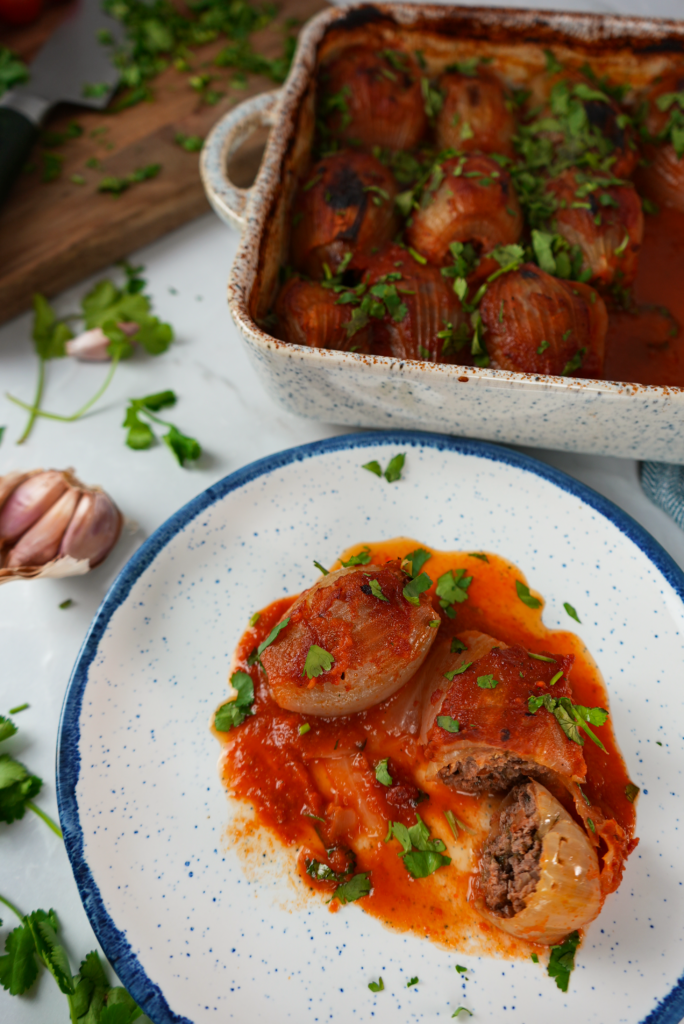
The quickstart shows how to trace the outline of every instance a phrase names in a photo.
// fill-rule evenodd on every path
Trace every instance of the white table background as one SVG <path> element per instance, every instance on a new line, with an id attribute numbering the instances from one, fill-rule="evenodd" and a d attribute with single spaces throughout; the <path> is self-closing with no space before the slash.
<path id="1" fill-rule="evenodd" d="M 0 588 L 0 713 L 27 701 L 31 708 L 14 717 L 20 733 L 2 746 L 45 780 L 37 804 L 57 818 L 54 769 L 58 720 L 66 685 L 86 629 L 111 582 L 138 545 L 177 508 L 214 482 L 251 461 L 288 447 L 345 432 L 345 428 L 296 418 L 271 403 L 252 367 L 226 307 L 225 286 L 239 237 L 208 214 L 131 257 L 133 263 L 142 262 L 157 315 L 174 325 L 176 340 L 167 354 L 156 358 L 138 354 L 120 366 L 108 392 L 90 415 L 71 425 L 39 419 L 27 444 L 15 445 L 25 423 L 25 413 L 4 398 L 7 391 L 27 401 L 33 398 L 37 366 L 31 339 L 31 315 L 24 315 L 0 328 L 0 426 L 7 426 L 0 450 L 0 475 L 14 469 L 73 467 L 84 482 L 103 485 L 138 529 L 127 529 L 107 562 L 88 576 L 59 581 L 47 580 L 13 582 Z M 74 970 L 96 943 L 82 907 L 61 841 L 30 811 L 22 821 L 0 826 L 0 893 L 26 911 L 57 908 Z M 532 454 L 595 488 L 636 518 L 684 568 L 684 533 L 645 497 L 638 482 L 638 465 L 633 461 L 534 450 Z M 192 468 L 181 469 L 163 443 L 144 453 L 127 449 L 121 424 L 127 399 L 169 388 L 177 391 L 178 403 L 168 418 L 202 443 L 203 456 Z M 82 405 L 104 378 L 106 366 L 63 359 L 49 363 L 43 408 L 69 414 Z M 18 1024 L 55 1024 L 69 1020 L 66 1001 L 50 978 L 43 977 L 35 994 L 19 999 L 0 991 L 0 1020 Z M 684 18 L 684 0 L 568 0 L 559 4 L 548 1 L 533 6 Z M 72 313 L 92 282 L 119 272 L 113 267 L 54 300 L 59 314 Z M 0 950 L 10 929 L 16 926 L 12 914 L 1 907 Z M 65 611 L 58 605 L 68 597 L 75 603 Z M 523 6 L 503 0 L 499 6 Z"/>

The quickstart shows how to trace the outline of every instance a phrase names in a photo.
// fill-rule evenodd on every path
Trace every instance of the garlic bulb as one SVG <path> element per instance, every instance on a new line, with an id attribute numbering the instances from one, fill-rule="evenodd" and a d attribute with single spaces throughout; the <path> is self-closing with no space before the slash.
<path id="1" fill-rule="evenodd" d="M 84 574 L 102 562 L 113 548 L 120 534 L 123 517 L 111 498 L 98 487 L 90 488 L 82 484 L 71 471 L 39 470 L 28 473 L 14 472 L 0 478 L 0 584 L 16 578 L 59 577 Z"/>
<path id="2" fill-rule="evenodd" d="M 497 927 L 516 936 L 544 944 L 553 944 L 594 919 L 600 911 L 602 902 L 597 855 L 586 834 L 549 791 L 535 781 L 529 781 L 516 787 L 507 795 L 496 814 L 480 860 L 480 873 L 475 883 L 474 903 L 480 914 Z"/>

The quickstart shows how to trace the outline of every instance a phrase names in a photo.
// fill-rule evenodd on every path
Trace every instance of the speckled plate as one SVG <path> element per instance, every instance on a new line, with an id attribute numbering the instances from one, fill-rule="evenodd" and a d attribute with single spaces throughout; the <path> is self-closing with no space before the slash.
<path id="1" fill-rule="evenodd" d="M 684 719 L 680 686 L 684 659 L 684 575 L 652 538 L 614 505 L 564 474 L 514 452 L 485 444 L 426 434 L 398 432 L 340 437 L 288 451 L 250 465 L 199 495 L 157 530 L 125 567 L 100 608 L 80 653 L 65 700 L 58 748 L 58 796 L 66 844 L 80 892 L 95 932 L 120 977 L 154 1022 L 379 1022 L 448 1019 L 461 1004 L 474 1012 L 474 1020 L 502 1023 L 676 1024 L 684 1014 L 681 807 Z M 416 937 L 391 931 L 353 905 L 332 915 L 318 898 L 307 897 L 285 869 L 288 859 L 257 831 L 248 850 L 233 841 L 230 823 L 245 812 L 228 800 L 217 775 L 218 747 L 208 728 L 211 712 L 223 700 L 232 652 L 251 612 L 279 596 L 300 590 L 315 578 L 312 560 L 330 563 L 346 545 L 404 534 L 438 548 L 490 549 L 511 558 L 546 599 L 544 622 L 553 628 L 570 626 L 562 602 L 571 601 L 583 622 L 577 629 L 601 667 L 609 689 L 614 726 L 632 777 L 642 788 L 638 814 L 639 847 L 628 863 L 623 884 L 588 931 L 567 996 L 533 963 L 459 957 Z M 360 467 L 373 458 L 385 465 L 399 450 L 407 453 L 403 479 L 390 485 Z M 386 990 L 374 996 L 367 982 L 383 976 Z M 468 981 L 455 973 L 455 962 L 468 964 Z M 421 983 L 407 990 L 406 981 L 417 974 Z"/>

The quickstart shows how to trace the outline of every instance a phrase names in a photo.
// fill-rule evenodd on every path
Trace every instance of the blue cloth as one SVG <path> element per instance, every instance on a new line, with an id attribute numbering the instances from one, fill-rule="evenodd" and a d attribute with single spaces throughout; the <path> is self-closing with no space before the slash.
<path id="1" fill-rule="evenodd" d="M 641 484 L 646 495 L 659 507 L 672 517 L 679 526 L 684 529 L 684 466 L 650 461 L 641 463 Z"/>

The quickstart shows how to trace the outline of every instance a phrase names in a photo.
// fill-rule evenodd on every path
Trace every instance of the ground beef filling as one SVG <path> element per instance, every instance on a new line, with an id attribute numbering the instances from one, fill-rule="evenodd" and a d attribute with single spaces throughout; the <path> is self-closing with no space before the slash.
<path id="1" fill-rule="evenodd" d="M 528 784 L 522 784 L 512 791 L 511 800 L 501 812 L 498 835 L 486 841 L 483 849 L 481 879 L 483 895 L 488 909 L 499 916 L 510 918 L 526 907 L 526 900 L 535 890 L 540 877 L 539 862 L 541 851 L 541 841 L 536 837 L 539 825 L 539 818 L 531 788 Z"/>
<path id="2" fill-rule="evenodd" d="M 548 773 L 538 764 L 507 753 L 498 754 L 494 753 L 484 759 L 468 756 L 463 759 L 447 765 L 439 771 L 438 776 L 444 783 L 452 786 L 462 792 L 474 794 L 485 792 L 505 792 L 522 779 L 528 776 L 542 777 Z"/>

